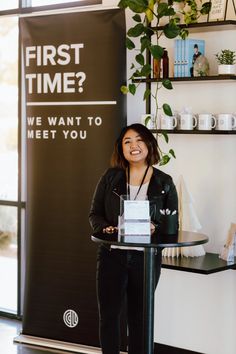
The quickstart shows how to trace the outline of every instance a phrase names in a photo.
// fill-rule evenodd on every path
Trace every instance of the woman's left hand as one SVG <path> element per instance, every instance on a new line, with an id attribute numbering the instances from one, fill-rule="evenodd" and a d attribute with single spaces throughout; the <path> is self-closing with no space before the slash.
<path id="1" fill-rule="evenodd" d="M 151 234 L 153 234 L 155 231 L 155 225 L 152 223 L 150 223 Z"/>

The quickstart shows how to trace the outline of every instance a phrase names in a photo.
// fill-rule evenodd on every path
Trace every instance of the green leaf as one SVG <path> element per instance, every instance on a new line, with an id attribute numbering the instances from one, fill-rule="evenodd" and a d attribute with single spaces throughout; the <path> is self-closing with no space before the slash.
<path id="1" fill-rule="evenodd" d="M 174 88 L 173 87 L 171 81 L 168 79 L 166 79 L 162 81 L 163 86 L 167 89 L 169 90 Z"/>
<path id="2" fill-rule="evenodd" d="M 133 27 L 129 29 L 127 33 L 129 37 L 136 37 L 140 36 L 143 32 L 144 31 L 144 27 L 142 23 L 140 23 L 138 24 Z"/>
<path id="3" fill-rule="evenodd" d="M 128 7 L 128 4 L 129 0 L 120 0 L 119 4 L 118 2 L 118 7 L 123 8 L 124 9 Z"/>
<path id="4" fill-rule="evenodd" d="M 138 54 L 138 56 L 137 54 L 135 58 L 138 63 L 142 66 L 144 65 L 144 56 L 142 54 Z"/>
<path id="5" fill-rule="evenodd" d="M 151 72 L 151 65 L 149 64 L 145 64 L 141 70 L 141 76 L 148 76 Z"/>
<path id="6" fill-rule="evenodd" d="M 130 50 L 134 49 L 135 48 L 135 44 L 128 38 L 126 38 L 126 47 Z"/>
<path id="7" fill-rule="evenodd" d="M 157 12 L 159 16 L 159 18 L 165 16 L 168 9 L 168 4 L 166 3 L 159 3 L 157 8 Z"/>
<path id="8" fill-rule="evenodd" d="M 187 29 L 184 28 L 180 29 L 179 37 L 180 35 L 181 39 L 185 40 L 188 36 L 189 35 L 189 31 Z"/>
<path id="9" fill-rule="evenodd" d="M 141 43 L 141 52 L 143 52 L 143 51 L 151 46 L 151 42 L 149 38 L 150 37 L 144 36 L 143 36 L 140 41 Z"/>
<path id="10" fill-rule="evenodd" d="M 180 32 L 180 29 L 176 23 L 172 21 L 173 22 L 169 22 L 171 23 L 165 25 L 163 30 L 166 37 L 170 39 L 172 39 L 178 36 Z"/>
<path id="11" fill-rule="evenodd" d="M 150 47 L 150 51 L 152 55 L 155 59 L 161 59 L 163 55 L 164 51 L 164 50 L 161 46 L 157 45 L 153 45 Z"/>
<path id="12" fill-rule="evenodd" d="M 129 84 L 129 92 L 133 95 L 135 95 L 136 91 L 136 87 L 135 84 Z"/>
<path id="13" fill-rule="evenodd" d="M 133 62 L 130 68 L 131 70 L 135 68 L 135 66 Z"/>
<path id="14" fill-rule="evenodd" d="M 169 138 L 167 133 L 164 131 L 161 132 L 161 133 L 163 136 L 166 143 L 170 142 L 169 141 Z"/>
<path id="15" fill-rule="evenodd" d="M 120 89 L 123 94 L 127 94 L 129 91 L 128 87 L 126 86 L 121 86 L 121 88 Z"/>
<path id="16" fill-rule="evenodd" d="M 145 123 L 144 121 L 145 125 L 146 126 L 147 126 L 151 118 L 150 114 L 149 117 L 148 115 L 145 119 Z"/>
<path id="17" fill-rule="evenodd" d="M 210 2 L 205 2 L 202 6 L 201 10 L 200 11 L 201 14 L 204 15 L 209 14 L 209 13 L 211 9 L 212 3 Z"/>
<path id="18" fill-rule="evenodd" d="M 150 89 L 146 89 L 144 93 L 143 100 L 145 100 L 150 96 L 151 92 L 151 90 Z"/>
<path id="19" fill-rule="evenodd" d="M 163 104 L 163 107 L 162 107 L 165 114 L 169 116 L 173 116 L 171 108 L 168 104 L 164 103 L 166 104 Z"/>
<path id="20" fill-rule="evenodd" d="M 160 18 L 166 16 L 171 16 L 175 15 L 175 10 L 166 3 L 162 3 L 164 2 L 158 4 L 157 12 L 158 14 L 158 18 Z"/>
<path id="21" fill-rule="evenodd" d="M 149 37 L 151 37 L 154 33 L 154 31 L 149 27 L 144 27 L 144 33 Z"/>
<path id="22" fill-rule="evenodd" d="M 141 77 L 142 76 L 142 72 L 138 70 L 136 70 L 133 74 L 134 79 L 136 77 Z"/>
<path id="23" fill-rule="evenodd" d="M 161 166 L 165 165 L 170 161 L 170 157 L 167 155 L 163 155 L 161 160 L 159 164 Z"/>
<path id="24" fill-rule="evenodd" d="M 127 6 L 135 13 L 144 13 L 148 7 L 148 1 L 146 0 L 127 0 L 127 4 L 128 4 Z"/>
<path id="25" fill-rule="evenodd" d="M 175 159 L 176 157 L 175 153 L 173 149 L 171 149 L 169 150 L 169 154 L 171 154 Z"/>
<path id="26" fill-rule="evenodd" d="M 141 16 L 137 14 L 136 15 L 132 17 L 135 22 L 142 22 Z"/>

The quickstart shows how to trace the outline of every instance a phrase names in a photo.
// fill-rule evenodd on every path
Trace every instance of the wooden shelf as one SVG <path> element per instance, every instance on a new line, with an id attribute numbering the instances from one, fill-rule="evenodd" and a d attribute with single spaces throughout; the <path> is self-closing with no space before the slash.
<path id="1" fill-rule="evenodd" d="M 191 130 L 151 130 L 152 133 L 160 133 L 164 132 L 168 134 L 186 134 L 205 135 L 236 135 L 236 130 L 204 130 L 198 130 L 195 129 Z"/>
<path id="2" fill-rule="evenodd" d="M 217 21 L 207 22 L 193 23 L 188 25 L 184 24 L 180 24 L 179 27 L 182 28 L 186 28 L 190 30 L 192 31 L 190 32 L 196 32 L 202 29 L 206 29 L 207 27 L 207 31 L 208 31 L 229 30 L 234 29 L 236 25 L 236 20 L 227 20 L 223 21 Z M 157 27 L 152 27 L 159 30 L 163 30 L 164 28 L 164 26 L 161 26 Z"/>
<path id="3" fill-rule="evenodd" d="M 171 77 L 168 79 L 172 82 L 187 82 L 206 81 L 235 81 L 236 79 L 236 75 L 213 75 L 209 76 L 191 77 Z M 160 78 L 161 79 L 153 78 L 138 78 L 131 81 L 134 83 L 154 83 L 160 81 L 160 82 L 164 79 Z"/>
<path id="4" fill-rule="evenodd" d="M 234 263 L 230 264 L 223 260 L 219 258 L 219 254 L 210 253 L 206 253 L 206 255 L 198 257 L 173 257 L 175 258 L 168 257 L 162 257 L 162 268 L 164 268 L 181 271 L 191 272 L 201 274 L 205 274 L 205 275 L 223 271 L 230 269 L 236 269 L 236 256 L 234 259 Z"/>

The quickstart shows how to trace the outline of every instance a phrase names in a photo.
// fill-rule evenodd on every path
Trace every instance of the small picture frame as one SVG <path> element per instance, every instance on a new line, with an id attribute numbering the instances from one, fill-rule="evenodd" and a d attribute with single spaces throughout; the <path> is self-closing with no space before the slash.
<path id="1" fill-rule="evenodd" d="M 211 0 L 211 4 L 212 4 L 210 13 L 209 14 L 208 21 L 214 21 L 225 20 L 226 18 L 227 6 L 228 0 Z"/>

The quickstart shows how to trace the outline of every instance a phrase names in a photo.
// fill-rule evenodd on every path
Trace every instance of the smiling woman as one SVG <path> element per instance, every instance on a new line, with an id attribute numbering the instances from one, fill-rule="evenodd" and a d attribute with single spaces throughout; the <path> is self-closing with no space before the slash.
<path id="1" fill-rule="evenodd" d="M 150 228 L 152 232 L 161 227 L 161 209 L 178 210 L 178 201 L 175 187 L 170 176 L 152 166 L 160 161 L 157 142 L 152 133 L 143 124 L 132 124 L 122 130 L 115 144 L 111 161 L 113 167 L 108 169 L 101 178 L 96 188 L 92 202 L 89 219 L 94 232 L 114 233 L 117 229 L 118 219 L 120 212 L 120 196 L 126 194 L 130 200 L 143 200 L 148 199 L 150 203 Z M 101 245 L 98 252 L 97 279 L 97 288 L 100 322 L 100 340 L 103 354 L 114 354 L 119 352 L 120 346 L 120 315 L 125 297 L 127 297 L 127 319 L 129 331 L 129 345 L 128 354 L 142 354 L 143 302 L 143 269 L 144 259 L 143 248 L 133 249 L 112 246 L 109 250 L 105 245 Z M 155 254 L 155 286 L 158 282 L 161 268 L 161 249 Z M 176 214 L 176 230 L 178 229 L 178 218 Z"/>

